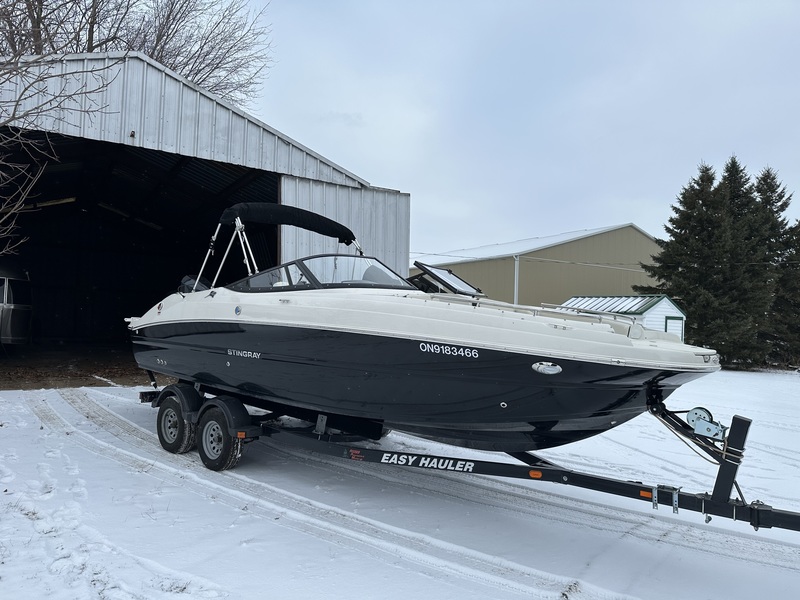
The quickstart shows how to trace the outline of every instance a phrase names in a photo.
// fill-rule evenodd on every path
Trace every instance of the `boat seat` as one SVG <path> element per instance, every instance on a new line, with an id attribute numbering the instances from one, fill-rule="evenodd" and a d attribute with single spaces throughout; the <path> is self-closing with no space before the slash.
<path id="1" fill-rule="evenodd" d="M 211 289 L 211 284 L 206 278 L 202 277 L 197 282 L 196 289 L 195 286 L 195 282 L 198 278 L 194 275 L 188 275 L 183 277 L 179 286 L 178 291 L 181 293 L 190 293 L 193 291 L 203 291 Z"/>
<path id="2" fill-rule="evenodd" d="M 392 279 L 389 275 L 379 268 L 371 264 L 365 271 L 362 277 L 363 280 L 381 284 L 396 284 L 397 282 Z"/>

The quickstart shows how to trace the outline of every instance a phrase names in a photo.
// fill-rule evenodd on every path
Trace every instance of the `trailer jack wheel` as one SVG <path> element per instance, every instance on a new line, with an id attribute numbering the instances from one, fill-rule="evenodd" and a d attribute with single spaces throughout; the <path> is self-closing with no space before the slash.
<path id="1" fill-rule="evenodd" d="M 180 404 L 174 396 L 168 396 L 160 405 L 157 418 L 157 434 L 162 447 L 169 452 L 179 454 L 187 452 L 194 447 L 197 423 L 188 423 L 185 419 Z"/>
<path id="2" fill-rule="evenodd" d="M 211 470 L 220 471 L 232 468 L 237 464 L 241 456 L 242 440 L 229 434 L 228 424 L 224 414 L 221 409 L 214 407 L 204 413 L 199 422 L 198 429 L 198 452 L 204 465 Z"/>

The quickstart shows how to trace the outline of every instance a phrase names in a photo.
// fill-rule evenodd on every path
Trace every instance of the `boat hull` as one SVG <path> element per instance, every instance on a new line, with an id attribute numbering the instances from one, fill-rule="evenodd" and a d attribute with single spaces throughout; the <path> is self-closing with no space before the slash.
<path id="1" fill-rule="evenodd" d="M 239 394 L 250 404 L 267 408 L 285 407 L 288 415 L 295 409 L 381 422 L 383 426 L 461 446 L 505 452 L 542 449 L 571 443 L 606 431 L 646 411 L 649 400 L 666 398 L 673 390 L 705 373 L 598 363 L 454 344 L 437 344 L 417 339 L 292 326 L 231 322 L 186 321 L 140 326 L 133 332 L 134 355 L 141 368 L 206 386 L 210 390 Z M 556 362 L 561 372 L 548 374 L 534 370 L 533 364 Z"/>

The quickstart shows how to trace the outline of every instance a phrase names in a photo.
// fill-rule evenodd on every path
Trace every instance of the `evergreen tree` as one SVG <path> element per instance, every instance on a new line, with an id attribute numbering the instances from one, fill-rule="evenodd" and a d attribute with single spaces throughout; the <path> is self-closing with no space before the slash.
<path id="1" fill-rule="evenodd" d="M 800 220 L 787 229 L 783 237 L 785 253 L 779 267 L 779 276 L 776 294 L 770 313 L 770 361 L 775 363 L 797 367 L 800 363 Z"/>
<path id="2" fill-rule="evenodd" d="M 701 164 L 697 175 L 682 189 L 665 230 L 670 238 L 656 241 L 661 250 L 650 265 L 642 265 L 643 269 L 658 282 L 655 286 L 637 286 L 635 290 L 642 293 L 664 293 L 678 301 L 687 313 L 686 339 L 689 343 L 716 348 L 725 364 L 743 366 L 761 365 L 778 352 L 784 361 L 795 352 L 800 341 L 800 323 L 794 331 L 795 341 L 789 342 L 791 326 L 778 311 L 800 316 L 800 265 L 789 258 L 792 251 L 795 260 L 800 257 L 800 226 L 794 227 L 791 240 L 782 214 L 788 206 L 791 198 L 780 184 L 774 171 L 765 168 L 754 185 L 745 169 L 734 156 L 729 159 L 718 182 L 714 171 L 709 165 Z"/>
<path id="3" fill-rule="evenodd" d="M 720 293 L 730 300 L 731 312 L 729 316 L 730 330 L 728 337 L 728 359 L 741 364 L 763 364 L 766 360 L 768 347 L 759 334 L 765 330 L 768 316 L 775 290 L 776 276 L 771 260 L 771 246 L 769 242 L 771 219 L 770 211 L 758 200 L 755 190 L 745 169 L 734 156 L 726 163 L 722 177 L 715 190 L 723 209 L 730 213 L 731 241 L 725 261 L 725 282 Z"/>
<path id="4" fill-rule="evenodd" d="M 729 215 L 719 201 L 720 197 L 715 192 L 716 174 L 710 166 L 701 163 L 697 175 L 682 189 L 665 230 L 669 236 L 668 240 L 656 239 L 662 252 L 653 257 L 653 265 L 641 265 L 647 273 L 658 281 L 657 286 L 637 286 L 635 290 L 642 293 L 656 293 L 668 295 L 681 305 L 689 316 L 686 326 L 685 339 L 692 344 L 713 346 L 723 355 L 725 347 L 724 322 L 720 315 L 730 308 L 726 305 L 727 295 L 720 293 L 726 280 L 719 259 L 730 251 L 731 239 Z M 715 265 L 719 268 L 709 270 L 706 265 Z"/>
<path id="5" fill-rule="evenodd" d="M 786 219 L 782 215 L 790 206 L 791 197 L 779 181 L 777 173 L 769 168 L 765 168 L 756 179 L 755 189 L 762 213 L 765 248 L 770 262 L 764 270 L 765 283 L 774 290 L 765 322 L 759 332 L 759 340 L 766 345 L 768 362 L 786 363 L 792 360 L 788 345 L 789 331 L 799 316 L 794 295 L 800 282 L 791 281 L 800 276 L 797 265 L 790 264 L 791 259 L 790 255 L 796 247 L 796 241 Z"/>

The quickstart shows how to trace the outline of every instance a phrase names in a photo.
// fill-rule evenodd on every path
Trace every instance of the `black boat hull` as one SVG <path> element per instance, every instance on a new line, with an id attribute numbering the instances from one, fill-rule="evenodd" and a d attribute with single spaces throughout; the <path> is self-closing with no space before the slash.
<path id="1" fill-rule="evenodd" d="M 677 387 L 705 374 L 570 360 L 445 343 L 311 328 L 204 321 L 150 325 L 133 331 L 134 356 L 141 368 L 203 385 L 208 389 L 237 394 L 252 405 L 272 409 L 283 406 L 285 413 L 310 411 L 382 423 L 387 427 L 461 446 L 507 452 L 542 449 L 574 442 L 606 431 L 646 411 L 649 399 L 665 398 Z M 533 370 L 532 364 L 556 362 L 561 372 L 549 375 Z"/>

